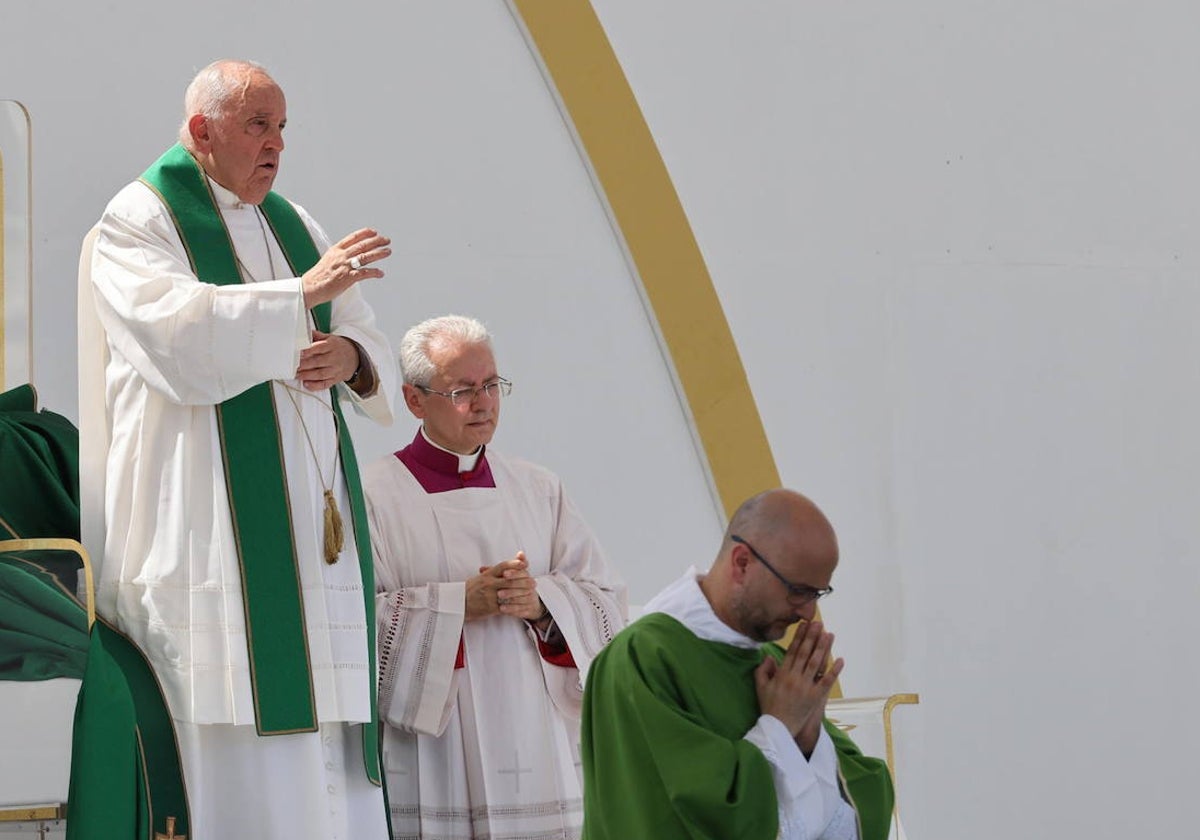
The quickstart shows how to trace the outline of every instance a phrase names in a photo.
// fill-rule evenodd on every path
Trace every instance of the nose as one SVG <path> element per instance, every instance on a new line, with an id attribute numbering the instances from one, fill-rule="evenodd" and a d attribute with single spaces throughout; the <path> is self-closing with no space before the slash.
<path id="1" fill-rule="evenodd" d="M 285 148 L 285 144 L 283 136 L 282 129 L 276 127 L 270 129 L 265 146 L 277 151 L 281 151 Z"/>
<path id="2" fill-rule="evenodd" d="M 797 609 L 797 620 L 811 621 L 815 619 L 817 607 L 815 601 L 809 601 Z"/>

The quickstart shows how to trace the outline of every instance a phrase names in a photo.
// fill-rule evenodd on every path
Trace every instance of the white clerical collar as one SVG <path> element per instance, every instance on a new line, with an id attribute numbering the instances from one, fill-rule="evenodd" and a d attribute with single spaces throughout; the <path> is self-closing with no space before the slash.
<path id="1" fill-rule="evenodd" d="M 703 576 L 690 566 L 686 573 L 655 596 L 644 607 L 643 614 L 661 612 L 673 617 L 702 639 L 749 649 L 758 649 L 762 644 L 730 627 L 719 619 L 698 583 Z"/>
<path id="2" fill-rule="evenodd" d="M 426 433 L 423 424 L 420 431 L 425 441 L 435 448 L 452 455 L 458 458 L 459 467 L 457 472 L 469 472 L 473 470 L 478 460 L 482 453 L 482 447 L 477 448 L 473 453 L 464 455 L 460 453 L 454 452 L 441 446 L 432 440 Z"/>
<path id="3" fill-rule="evenodd" d="M 206 173 L 206 177 L 211 188 L 218 208 L 227 208 L 240 209 L 253 206 L 244 202 L 232 191 L 221 185 Z"/>

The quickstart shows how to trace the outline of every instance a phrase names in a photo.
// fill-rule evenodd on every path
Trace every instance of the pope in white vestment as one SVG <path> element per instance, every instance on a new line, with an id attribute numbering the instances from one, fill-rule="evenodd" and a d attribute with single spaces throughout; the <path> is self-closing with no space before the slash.
<path id="1" fill-rule="evenodd" d="M 510 385 L 497 375 L 488 336 L 479 322 L 452 316 L 418 325 L 402 341 L 401 358 L 406 404 L 425 423 L 408 447 L 363 469 L 375 561 L 380 668 L 380 714 L 384 721 L 384 763 L 394 838 L 578 838 L 582 823 L 582 793 L 578 754 L 578 730 L 583 677 L 592 658 L 625 625 L 625 586 L 606 563 L 595 538 L 554 474 L 533 464 L 485 450 L 498 418 L 500 396 Z M 524 616 L 511 605 L 522 597 L 502 577 L 488 578 L 501 569 L 531 585 Z M 483 581 L 495 581 L 494 589 L 475 589 Z"/>
<path id="2" fill-rule="evenodd" d="M 190 838 L 278 837 L 283 838 L 386 837 L 380 789 L 366 778 L 359 725 L 372 719 L 372 674 L 364 590 L 329 388 L 316 388 L 296 374 L 303 352 L 315 342 L 305 282 L 293 274 L 258 207 L 233 178 L 229 189 L 208 173 L 208 187 L 230 238 L 243 283 L 223 286 L 200 282 L 165 201 L 143 181 L 131 183 L 110 202 L 97 228 L 89 276 L 108 355 L 105 373 L 106 406 L 81 405 L 81 411 L 107 414 L 109 427 L 105 487 L 105 540 L 97 593 L 98 611 L 138 643 L 156 673 L 175 723 L 191 817 Z M 278 421 L 277 435 L 282 456 L 318 732 L 258 736 L 238 552 L 214 405 L 268 381 Z M 396 376 L 390 348 L 357 286 L 352 283 L 331 299 L 330 333 L 354 342 L 363 374 L 375 384 L 365 396 L 337 384 L 342 403 L 389 425 Z M 252 114 L 269 113 L 264 155 L 277 165 L 282 123 L 272 112 L 283 96 L 263 72 L 237 63 L 224 72 L 251 78 L 245 97 Z M 328 489 L 346 523 L 341 551 L 327 563 L 322 525 Z M 330 239 L 306 212 L 294 207 L 320 253 L 331 252 Z M 211 170 L 212 143 L 196 158 Z"/>

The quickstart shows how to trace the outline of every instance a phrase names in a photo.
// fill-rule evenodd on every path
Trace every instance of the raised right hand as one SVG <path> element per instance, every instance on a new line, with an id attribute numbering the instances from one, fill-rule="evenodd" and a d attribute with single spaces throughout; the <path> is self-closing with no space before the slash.
<path id="1" fill-rule="evenodd" d="M 310 309 L 315 306 L 332 300 L 354 284 L 366 279 L 384 277 L 382 270 L 368 266 L 391 255 L 390 240 L 372 229 L 364 228 L 350 234 L 330 247 L 312 268 L 302 275 L 305 306 Z M 356 257 L 362 267 L 355 270 L 349 262 Z"/>

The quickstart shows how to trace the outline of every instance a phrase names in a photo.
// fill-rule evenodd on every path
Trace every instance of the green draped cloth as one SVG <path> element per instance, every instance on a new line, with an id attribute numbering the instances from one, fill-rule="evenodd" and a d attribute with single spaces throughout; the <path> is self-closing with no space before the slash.
<path id="1" fill-rule="evenodd" d="M 12 553 L 0 554 L 0 680 L 34 681 L 62 677 L 82 678 L 87 656 L 87 619 L 85 609 L 74 596 L 65 590 L 58 579 L 39 566 Z"/>
<path id="2" fill-rule="evenodd" d="M 66 538 L 79 540 L 79 505 L 78 429 L 68 420 L 57 413 L 36 410 L 36 393 L 31 385 L 22 385 L 0 394 L 0 540 L 42 538 Z M 75 591 L 78 559 L 72 552 L 55 552 L 24 553 L 25 558 L 43 566 L 58 576 L 68 590 Z"/>
<path id="3" fill-rule="evenodd" d="M 25 551 L 0 553 L 0 679 L 29 681 L 63 677 L 83 679 L 76 706 L 66 835 L 73 840 L 153 840 L 156 831 L 166 833 L 166 817 L 176 817 L 175 833 L 186 834 L 189 820 L 175 736 L 163 694 L 145 658 L 131 641 L 100 619 L 88 633 L 86 609 L 74 596 L 77 557 L 73 552 Z M 0 539 L 79 538 L 78 431 L 67 419 L 54 413 L 36 410 L 36 393 L 27 385 L 0 394 Z"/>
<path id="4" fill-rule="evenodd" d="M 777 645 L 748 650 L 700 639 L 675 618 L 654 612 L 626 628 L 595 658 L 587 678 L 582 721 L 582 746 L 585 788 L 584 840 L 627 840 L 652 837 L 658 840 L 775 840 L 779 830 L 777 804 L 770 765 L 757 747 L 743 737 L 760 715 L 753 673 L 766 655 L 779 656 Z M 858 814 L 861 840 L 886 840 L 894 803 L 892 783 L 884 761 L 864 756 L 847 736 L 826 720 L 825 726 L 837 751 L 843 792 Z"/>
<path id="5" fill-rule="evenodd" d="M 0 393 L 0 540 L 43 538 L 79 539 L 78 431 L 68 419 L 52 412 L 37 410 L 35 390 L 28 384 Z M 71 552 L 55 551 L 0 552 L 0 680 L 42 680 L 60 677 L 82 677 L 86 658 L 87 640 L 86 611 L 73 595 L 77 577 L 78 556 Z"/>
<path id="6" fill-rule="evenodd" d="M 149 664 L 135 644 L 100 617 L 92 627 L 86 670 L 76 706 L 67 813 L 67 840 L 154 840 L 156 832 L 167 836 L 167 817 L 173 817 L 175 834 L 188 834 L 190 820 L 176 737 L 163 694 Z"/>
<path id="7" fill-rule="evenodd" d="M 176 816 L 176 833 L 187 832 L 188 812 L 174 732 L 164 698 L 146 660 L 131 642 L 101 619 L 93 627 L 89 641 L 86 612 L 82 604 L 64 590 L 55 577 L 29 561 L 0 554 L 0 679 L 34 680 L 71 676 L 83 680 L 76 706 L 66 835 L 73 840 L 152 840 L 155 831 L 166 832 L 166 816 Z"/>

